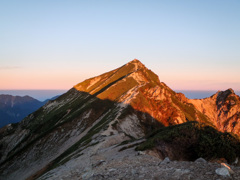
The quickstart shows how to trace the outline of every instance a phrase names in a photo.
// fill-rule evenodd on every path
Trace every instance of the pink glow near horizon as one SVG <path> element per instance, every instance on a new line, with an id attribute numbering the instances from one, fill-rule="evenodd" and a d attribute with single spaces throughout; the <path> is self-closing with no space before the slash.
<path id="1" fill-rule="evenodd" d="M 217 90 L 232 88 L 236 91 L 240 89 L 240 42 L 240 1 L 209 1 L 205 0 L 199 1 L 141 1 L 137 0 L 125 1 L 86 1 L 53 1 L 2 1 L 0 7 L 0 22 L 1 26 L 0 41 L 0 89 L 69 89 L 79 82 L 119 67 L 131 60 L 137 58 L 150 69 L 159 76 L 160 80 L 164 82 L 172 89 Z"/>
<path id="2" fill-rule="evenodd" d="M 13 69 L 0 72 L 0 77 L 4 77 L 1 82 L 1 89 L 9 89 L 7 90 L 14 89 L 66 89 L 66 90 L 71 88 L 75 85 L 87 79 L 101 74 L 113 70 L 104 68 L 102 73 L 100 68 L 99 70 L 92 72 L 87 72 L 87 67 L 85 71 L 77 72 L 70 72 L 65 71 L 65 72 L 52 71 L 41 73 L 40 75 L 32 71 L 28 72 L 24 72 L 20 69 Z M 236 79 L 230 79 L 229 81 L 213 80 L 207 80 L 207 77 L 203 76 L 190 76 L 188 79 L 184 74 L 166 73 L 166 74 L 162 76 L 158 74 L 160 81 L 166 83 L 170 88 L 180 90 L 224 90 L 230 88 L 232 88 L 237 91 L 240 90 L 239 85 Z M 159 74 L 163 74 L 162 72 Z"/>

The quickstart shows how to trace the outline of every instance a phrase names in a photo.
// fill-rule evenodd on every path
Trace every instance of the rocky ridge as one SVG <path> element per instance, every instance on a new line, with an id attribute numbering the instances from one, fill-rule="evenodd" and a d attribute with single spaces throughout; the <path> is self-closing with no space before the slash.
<path id="1" fill-rule="evenodd" d="M 191 99 L 187 101 L 195 106 L 196 110 L 197 109 L 209 118 L 209 119 L 217 128 L 219 130 L 223 132 L 228 131 L 226 132 L 231 132 L 235 134 L 240 135 L 240 120 L 239 122 L 240 116 L 240 97 L 234 93 L 233 89 L 229 89 L 225 91 L 219 91 L 215 94 L 208 98 L 202 99 Z"/>

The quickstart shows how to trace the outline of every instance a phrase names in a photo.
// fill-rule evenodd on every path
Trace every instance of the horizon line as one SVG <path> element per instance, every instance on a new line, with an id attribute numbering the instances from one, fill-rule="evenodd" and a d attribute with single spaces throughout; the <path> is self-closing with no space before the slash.
<path id="1" fill-rule="evenodd" d="M 170 88 L 173 89 L 175 91 L 224 91 L 228 89 L 232 89 L 235 91 L 240 91 L 240 89 L 227 88 L 227 89 L 178 89 Z M 55 91 L 59 90 L 61 91 L 70 90 L 71 88 L 69 89 L 0 89 L 0 91 L 11 91 L 15 90 L 22 91 L 26 90 L 29 91 L 27 90 L 36 91 Z M 72 88 L 74 88 L 73 86 Z"/>

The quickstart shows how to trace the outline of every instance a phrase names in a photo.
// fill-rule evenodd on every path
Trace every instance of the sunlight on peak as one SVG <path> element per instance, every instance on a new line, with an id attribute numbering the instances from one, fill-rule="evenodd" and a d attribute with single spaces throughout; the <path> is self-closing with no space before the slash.
<path id="1" fill-rule="evenodd" d="M 136 70 L 140 68 L 145 68 L 145 66 L 146 65 L 142 64 L 142 62 L 137 59 L 135 59 L 133 60 L 128 63 L 127 64 L 127 65 L 131 64 L 134 65 Z"/>

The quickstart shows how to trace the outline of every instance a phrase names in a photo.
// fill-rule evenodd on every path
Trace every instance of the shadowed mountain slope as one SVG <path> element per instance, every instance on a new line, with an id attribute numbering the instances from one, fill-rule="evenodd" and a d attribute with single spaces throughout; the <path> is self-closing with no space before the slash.
<path id="1" fill-rule="evenodd" d="M 153 150 L 162 160 L 166 157 L 176 160 L 183 160 L 187 161 L 191 160 L 193 161 L 200 157 L 204 158 L 208 160 L 215 160 L 220 158 L 224 158 L 230 163 L 234 162 L 239 155 L 240 149 L 240 141 L 238 137 L 226 132 L 223 133 L 218 131 L 214 128 L 203 123 L 199 123 L 195 121 L 191 121 L 183 124 L 161 128 L 157 130 L 153 133 L 147 137 L 147 140 L 137 147 L 137 150 Z"/>
<path id="2" fill-rule="evenodd" d="M 45 104 L 45 103 L 39 101 L 29 96 L 23 96 L 25 97 L 18 96 L 4 95 L 0 95 L 0 127 L 2 127 L 10 123 L 16 123 L 23 119 L 25 117 L 39 108 Z"/>

